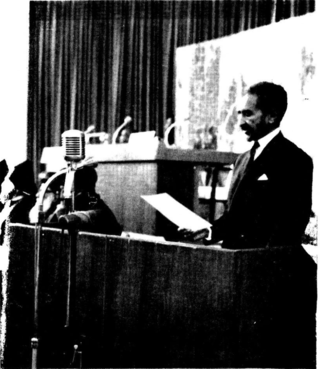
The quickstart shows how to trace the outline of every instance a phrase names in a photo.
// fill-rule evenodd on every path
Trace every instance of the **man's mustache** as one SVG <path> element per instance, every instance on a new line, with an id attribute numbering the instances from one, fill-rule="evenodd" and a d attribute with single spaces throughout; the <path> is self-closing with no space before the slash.
<path id="1" fill-rule="evenodd" d="M 250 125 L 246 123 L 242 123 L 241 125 L 240 123 L 240 128 L 245 131 L 250 131 L 251 130 L 251 126 Z"/>

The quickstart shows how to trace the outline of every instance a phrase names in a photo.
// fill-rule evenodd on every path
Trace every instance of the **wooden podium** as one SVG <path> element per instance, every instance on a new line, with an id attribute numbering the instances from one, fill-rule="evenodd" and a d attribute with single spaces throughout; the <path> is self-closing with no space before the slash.
<path id="1" fill-rule="evenodd" d="M 302 248 L 280 248 L 245 250 L 230 250 L 177 243 L 137 240 L 79 232 L 77 239 L 76 255 L 74 260 L 75 272 L 72 289 L 70 329 L 65 330 L 68 251 L 68 235 L 56 229 L 45 228 L 42 233 L 40 257 L 39 330 L 39 367 L 68 367 L 72 358 L 74 344 L 81 345 L 83 367 L 260 367 L 315 367 L 315 305 L 316 299 L 315 264 Z M 12 223 L 10 227 L 11 237 L 11 248 L 8 280 L 7 331 L 4 358 L 4 367 L 30 367 L 31 355 L 30 341 L 33 334 L 33 267 L 34 227 Z"/>
<path id="2" fill-rule="evenodd" d="M 210 204 L 212 221 L 214 216 L 215 202 L 215 188 L 218 171 L 235 161 L 237 154 L 226 152 L 217 152 L 213 150 L 191 150 L 169 149 L 165 147 L 163 143 L 156 140 L 139 145 L 129 144 L 107 145 L 86 145 L 86 153 L 88 157 L 93 157 L 99 164 L 96 169 L 98 174 L 97 191 L 112 210 L 125 231 L 154 235 L 163 235 L 170 231 L 171 225 L 139 196 L 166 192 L 191 210 L 198 213 L 197 174 L 198 168 L 202 166 L 209 166 L 215 169 Z M 45 148 L 40 162 L 47 165 L 47 171 L 59 170 L 64 164 L 62 147 Z"/>

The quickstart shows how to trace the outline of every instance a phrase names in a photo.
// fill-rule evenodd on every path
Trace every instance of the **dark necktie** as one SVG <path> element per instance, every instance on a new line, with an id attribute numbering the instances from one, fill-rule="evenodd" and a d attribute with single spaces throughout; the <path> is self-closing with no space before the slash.
<path id="1" fill-rule="evenodd" d="M 248 166 L 250 166 L 254 161 L 254 159 L 256 152 L 257 149 L 260 145 L 258 141 L 255 141 L 250 151 L 250 155 L 248 163 L 247 167 Z"/>
<path id="2" fill-rule="evenodd" d="M 235 196 L 239 198 L 243 197 L 243 191 L 246 192 L 246 185 L 242 185 L 241 187 L 241 183 L 246 183 L 245 178 L 248 178 L 248 173 L 249 175 L 251 165 L 254 161 L 254 157 L 256 152 L 256 150 L 260 145 L 256 140 L 249 152 L 249 158 L 246 165 L 245 163 L 244 163 L 240 170 L 236 172 L 237 174 L 233 177 L 229 193 L 228 206 L 231 207 L 231 205 L 234 200 Z M 240 192 L 240 196 L 236 195 Z"/>

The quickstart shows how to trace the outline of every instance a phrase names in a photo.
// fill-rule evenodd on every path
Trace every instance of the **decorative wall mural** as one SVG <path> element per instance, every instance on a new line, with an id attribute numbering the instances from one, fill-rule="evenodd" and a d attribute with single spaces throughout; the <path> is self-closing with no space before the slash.
<path id="1" fill-rule="evenodd" d="M 271 81 L 282 85 L 288 93 L 288 109 L 281 126 L 283 133 L 306 152 L 314 159 L 313 207 L 314 213 L 307 228 L 304 242 L 312 245 L 316 244 L 317 230 L 320 199 L 318 167 L 317 157 L 319 136 L 319 130 L 316 91 L 316 60 L 315 56 L 316 40 L 316 13 L 311 13 L 290 19 L 223 38 L 178 48 L 176 56 L 176 121 L 175 140 L 178 147 L 186 149 L 203 149 L 210 148 L 219 151 L 242 153 L 251 147 L 239 126 L 237 114 L 237 102 L 249 86 L 260 81 Z"/>
<path id="2" fill-rule="evenodd" d="M 314 143 L 310 144 L 310 140 L 314 140 L 314 128 L 308 127 L 301 136 L 302 122 L 298 119 L 307 109 L 309 117 L 315 98 L 315 80 L 316 70 L 314 50 L 316 44 L 315 37 L 315 12 L 299 17 L 297 17 L 227 37 L 178 48 L 176 58 L 176 114 L 175 119 L 179 126 L 176 130 L 176 143 L 180 148 L 198 149 L 211 148 L 221 151 L 244 152 L 249 146 L 244 135 L 239 128 L 236 105 L 238 99 L 242 96 L 249 85 L 264 80 L 282 84 L 289 94 L 289 107 L 282 128 L 286 135 L 313 156 Z"/>

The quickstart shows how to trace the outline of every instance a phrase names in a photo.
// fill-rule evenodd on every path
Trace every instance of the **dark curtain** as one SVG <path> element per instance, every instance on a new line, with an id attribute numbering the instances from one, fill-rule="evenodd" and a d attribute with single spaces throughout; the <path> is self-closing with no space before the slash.
<path id="1" fill-rule="evenodd" d="M 128 114 L 133 118 L 134 131 L 156 130 L 159 136 L 163 136 L 163 130 L 166 119 L 170 117 L 174 119 L 175 103 L 175 53 L 176 47 L 218 38 L 245 30 L 265 25 L 283 19 L 315 11 L 315 0 L 239 0 L 183 1 L 115 0 L 108 1 L 30 1 L 30 43 L 28 121 L 28 158 L 34 162 L 35 174 L 39 171 L 39 163 L 43 147 L 60 145 L 61 133 L 69 129 L 85 130 L 91 125 L 95 125 L 97 132 L 104 131 L 112 134 Z"/>

